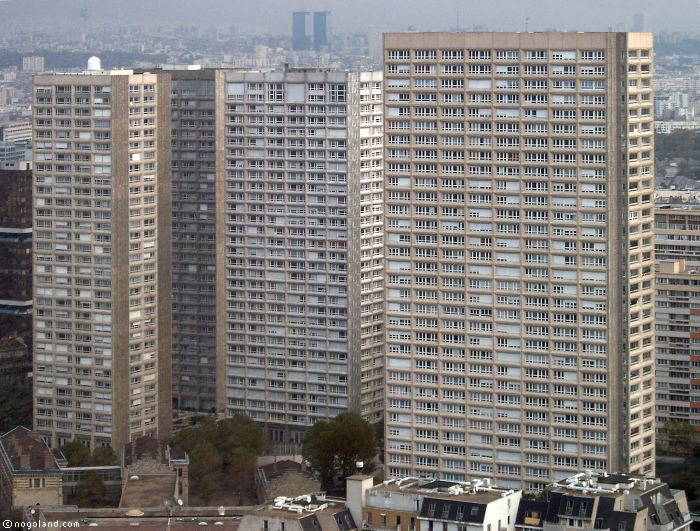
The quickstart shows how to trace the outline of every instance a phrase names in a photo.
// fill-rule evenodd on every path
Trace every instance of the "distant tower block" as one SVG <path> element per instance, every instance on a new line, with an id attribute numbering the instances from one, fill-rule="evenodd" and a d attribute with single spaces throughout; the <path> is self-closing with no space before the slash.
<path id="1" fill-rule="evenodd" d="M 311 40 L 307 30 L 307 24 L 310 14 L 308 11 L 300 11 L 298 12 L 293 12 L 292 15 L 293 19 L 292 24 L 292 44 L 293 50 L 298 51 L 309 50 L 311 46 Z"/>
<path id="2" fill-rule="evenodd" d="M 328 11 L 318 11 L 313 13 L 313 40 L 314 48 L 317 52 L 324 46 L 329 46 L 330 23 L 331 19 L 331 13 Z"/>

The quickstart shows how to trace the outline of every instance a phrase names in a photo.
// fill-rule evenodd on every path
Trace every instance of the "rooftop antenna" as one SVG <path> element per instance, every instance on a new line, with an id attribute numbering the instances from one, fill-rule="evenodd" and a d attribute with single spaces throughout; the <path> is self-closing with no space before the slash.
<path id="1" fill-rule="evenodd" d="M 457 32 L 459 32 L 461 31 L 460 22 L 460 10 L 458 6 L 457 9 Z"/>
<path id="2" fill-rule="evenodd" d="M 526 32 L 529 32 L 529 17 L 526 17 L 525 20 L 525 28 Z"/>

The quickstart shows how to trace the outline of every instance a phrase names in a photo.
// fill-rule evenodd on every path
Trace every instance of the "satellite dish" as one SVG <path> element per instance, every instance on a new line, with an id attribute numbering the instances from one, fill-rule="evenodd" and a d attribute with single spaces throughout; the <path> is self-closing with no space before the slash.
<path id="1" fill-rule="evenodd" d="M 182 499 L 178 498 L 177 501 L 178 506 L 182 507 L 184 504 Z"/>
<path id="2" fill-rule="evenodd" d="M 218 507 L 218 513 L 220 516 L 224 516 L 225 514 L 225 509 L 223 505 L 222 505 Z"/>
<path id="3" fill-rule="evenodd" d="M 139 476 L 137 475 L 133 475 L 128 479 L 134 480 L 138 480 L 139 478 Z"/>
<path id="4" fill-rule="evenodd" d="M 130 509 L 130 510 L 126 512 L 126 516 L 133 517 L 139 517 L 144 515 L 145 513 L 139 509 Z"/>

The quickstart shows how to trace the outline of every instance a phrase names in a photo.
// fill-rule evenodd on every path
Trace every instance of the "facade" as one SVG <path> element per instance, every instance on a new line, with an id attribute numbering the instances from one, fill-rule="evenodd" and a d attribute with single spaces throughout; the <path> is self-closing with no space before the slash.
<path id="1" fill-rule="evenodd" d="M 14 143 L 8 142 L 0 142 L 0 163 L 15 161 L 19 161 L 23 159 L 25 154 L 25 148 Z"/>
<path id="2" fill-rule="evenodd" d="M 6 163 L 0 165 L 0 337 L 13 336 L 21 338 L 25 344 L 31 346 L 32 336 L 32 179 L 31 163 Z"/>
<path id="3" fill-rule="evenodd" d="M 212 412 L 216 407 L 216 241 L 216 211 L 224 206 L 223 198 L 217 206 L 217 175 L 223 174 L 223 81 L 223 70 L 196 69 L 169 69 L 171 77 L 172 138 L 171 147 L 172 189 L 172 280 L 173 324 L 172 330 L 173 408 Z"/>
<path id="4" fill-rule="evenodd" d="M 22 58 L 22 70 L 25 72 L 35 73 L 39 73 L 44 72 L 45 66 L 45 58 L 42 56 L 26 56 Z"/>
<path id="5" fill-rule="evenodd" d="M 694 265 L 700 263 L 700 205 L 696 204 L 668 203 L 663 205 L 657 204 L 654 212 L 655 228 L 655 256 L 657 260 L 668 260 L 685 259 L 688 265 Z"/>
<path id="6" fill-rule="evenodd" d="M 60 446 L 76 438 L 90 447 L 108 444 L 117 449 L 140 435 L 168 436 L 171 422 L 170 363 L 171 308 L 170 287 L 170 86 L 168 74 L 137 74 L 129 70 L 91 70 L 84 73 L 34 76 L 34 212 L 35 242 L 34 265 L 34 373 L 35 427 L 51 446 Z"/>
<path id="7" fill-rule="evenodd" d="M 700 350 L 698 346 L 700 339 L 700 265 L 689 266 L 683 258 L 676 260 L 657 260 L 656 275 L 656 408 L 657 431 L 662 432 L 664 422 L 678 420 L 688 422 L 700 432 Z"/>
<path id="8" fill-rule="evenodd" d="M 578 474 L 547 487 L 547 502 L 522 501 L 515 526 L 515 531 L 565 531 L 579 529 L 607 529 L 613 531 L 682 531 L 691 529 L 692 524 L 685 492 L 670 489 L 668 485 L 657 479 L 621 474 L 599 474 L 587 472 Z"/>
<path id="9" fill-rule="evenodd" d="M 373 477 L 357 475 L 347 478 L 347 504 L 355 520 L 362 521 L 362 528 L 371 530 L 430 531 L 438 529 L 478 531 L 513 530 L 523 491 L 498 488 L 490 484 L 488 479 L 461 483 L 441 480 L 428 480 L 411 477 L 388 480 L 373 487 Z"/>
<path id="10" fill-rule="evenodd" d="M 324 46 L 329 46 L 331 12 L 327 11 L 315 11 L 313 14 L 313 37 L 314 49 L 319 52 Z"/>
<path id="11" fill-rule="evenodd" d="M 4 515 L 3 511 L 34 504 L 49 505 L 61 505 L 63 501 L 62 496 L 62 474 L 54 456 L 49 448 L 39 435 L 25 428 L 20 426 L 0 437 L 0 515 Z"/>
<path id="12" fill-rule="evenodd" d="M 476 476 L 493 478 L 500 487 L 542 490 L 548 482 L 568 477 L 577 468 L 652 473 L 654 469 L 653 194 L 652 38 L 650 34 L 600 33 L 385 33 L 386 265 L 387 362 L 386 458 L 388 477 L 421 476 L 457 481 Z"/>
<path id="13" fill-rule="evenodd" d="M 311 37 L 308 33 L 308 25 L 310 13 L 307 11 L 292 12 L 292 49 L 296 51 L 303 51 L 311 49 Z"/>
<path id="14" fill-rule="evenodd" d="M 0 124 L 0 141 L 12 143 L 19 142 L 29 142 L 32 138 L 32 121 L 18 121 L 16 122 L 8 122 Z"/>
<path id="15" fill-rule="evenodd" d="M 218 374 L 225 374 L 224 385 L 219 386 L 217 410 L 228 415 L 241 412 L 266 425 L 274 442 L 300 442 L 304 429 L 319 419 L 328 419 L 348 410 L 360 411 L 362 400 L 359 391 L 364 372 L 367 396 L 365 414 L 375 418 L 381 408 L 382 307 L 381 302 L 381 138 L 380 73 L 346 73 L 312 69 L 294 69 L 279 73 L 226 72 L 225 143 L 226 148 L 225 207 L 216 213 L 222 218 L 216 240 L 226 241 L 225 250 L 217 255 L 217 276 L 222 275 L 217 293 Z M 368 257 L 360 264 L 361 252 Z"/>

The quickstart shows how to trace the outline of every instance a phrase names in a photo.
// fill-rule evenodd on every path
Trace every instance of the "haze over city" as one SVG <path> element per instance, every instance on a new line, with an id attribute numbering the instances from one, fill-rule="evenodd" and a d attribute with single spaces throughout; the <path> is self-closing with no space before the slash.
<path id="1" fill-rule="evenodd" d="M 610 28 L 617 30 L 631 25 L 634 13 L 641 12 L 647 14 L 649 31 L 697 31 L 700 17 L 700 6 L 696 0 L 671 0 L 665 3 L 654 0 L 497 0 L 488 2 L 449 0 L 434 2 L 418 0 L 196 0 L 4 0 L 0 5 L 0 28 L 7 29 L 21 26 L 29 30 L 65 30 L 82 28 L 95 29 L 114 25 L 137 26 L 153 29 L 160 26 L 195 25 L 202 30 L 209 28 L 223 29 L 234 25 L 242 34 L 290 34 L 290 12 L 301 10 L 332 10 L 334 32 L 358 32 L 377 25 L 384 31 L 404 31 L 410 26 L 419 31 L 450 31 L 458 27 L 469 30 L 476 26 L 484 26 L 491 31 L 541 31 L 548 29 L 568 31 L 606 31 Z M 89 15 L 86 23 L 80 22 L 80 11 L 87 8 Z"/>

